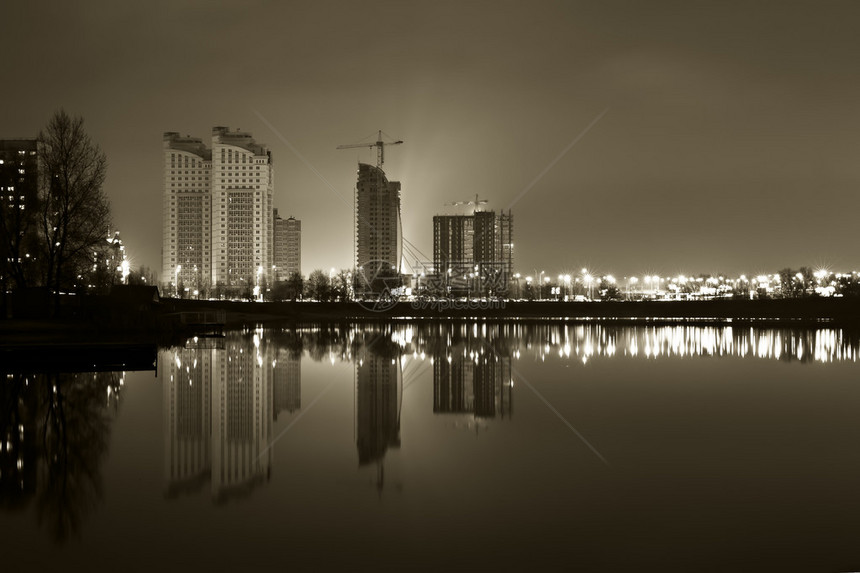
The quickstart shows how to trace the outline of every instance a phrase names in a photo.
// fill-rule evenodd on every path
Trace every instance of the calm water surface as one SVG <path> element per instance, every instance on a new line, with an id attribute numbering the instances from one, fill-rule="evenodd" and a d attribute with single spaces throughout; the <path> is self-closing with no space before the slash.
<path id="1" fill-rule="evenodd" d="M 371 326 L 249 330 L 158 351 L 155 371 L 49 373 L 38 371 L 4 374 L 0 420 L 0 562 L 3 570 L 226 570 L 262 566 L 283 569 L 542 569 L 700 571 L 860 571 L 860 344 L 856 335 L 837 329 L 800 330 L 717 327 L 620 327 L 592 325 L 440 324 L 398 322 Z"/>

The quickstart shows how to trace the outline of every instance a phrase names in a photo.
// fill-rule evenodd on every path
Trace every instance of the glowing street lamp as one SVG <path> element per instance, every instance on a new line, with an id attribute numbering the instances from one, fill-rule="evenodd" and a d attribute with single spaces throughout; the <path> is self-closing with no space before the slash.
<path id="1" fill-rule="evenodd" d="M 179 297 L 178 276 L 178 275 L 181 270 L 181 264 L 180 264 L 176 266 L 175 271 L 174 285 L 175 287 L 176 296 Z"/>
<path id="2" fill-rule="evenodd" d="M 586 269 L 583 269 L 584 273 L 583 280 L 587 287 L 588 291 L 588 297 L 590 301 L 593 295 L 592 285 L 594 278 L 590 273 L 588 273 Z"/>
<path id="3" fill-rule="evenodd" d="M 538 300 L 542 300 L 543 296 L 543 276 L 546 272 L 542 269 L 539 274 L 538 283 L 539 293 Z"/>
<path id="4" fill-rule="evenodd" d="M 262 302 L 262 295 L 260 285 L 260 280 L 263 270 L 263 266 L 258 266 L 256 273 L 256 283 L 254 289 L 254 295 L 258 302 Z"/>
<path id="5" fill-rule="evenodd" d="M 638 282 L 638 278 L 634 276 L 628 278 L 628 299 L 630 299 L 630 289 L 631 285 L 634 285 L 634 289 L 635 291 L 635 286 Z"/>

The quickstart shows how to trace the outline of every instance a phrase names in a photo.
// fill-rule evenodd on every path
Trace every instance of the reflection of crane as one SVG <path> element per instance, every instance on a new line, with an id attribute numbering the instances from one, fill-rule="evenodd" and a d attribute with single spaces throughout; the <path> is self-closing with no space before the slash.
<path id="1" fill-rule="evenodd" d="M 383 132 L 379 130 L 377 141 L 373 143 L 364 143 L 340 145 L 337 149 L 343 149 L 367 147 L 369 148 L 376 147 L 377 149 L 377 167 L 381 167 L 384 162 L 384 147 L 392 145 L 403 144 L 402 140 L 391 142 L 386 142 L 382 141 Z"/>
<path id="2" fill-rule="evenodd" d="M 480 200 L 478 195 L 476 193 L 474 201 L 458 201 L 454 202 L 446 203 L 446 205 L 459 206 L 463 205 L 466 206 L 472 206 L 477 210 L 480 205 L 486 205 L 488 202 L 488 200 Z"/>

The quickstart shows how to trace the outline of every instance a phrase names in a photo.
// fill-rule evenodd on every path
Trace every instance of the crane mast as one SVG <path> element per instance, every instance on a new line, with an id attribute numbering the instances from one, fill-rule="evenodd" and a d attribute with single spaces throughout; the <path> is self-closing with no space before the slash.
<path id="1" fill-rule="evenodd" d="M 363 143 L 339 145 L 337 150 L 355 148 L 377 148 L 377 167 L 381 167 L 384 163 L 384 150 L 385 146 L 403 144 L 402 140 L 390 142 L 385 142 L 382 138 L 383 133 L 380 129 L 378 133 L 377 141 L 372 143 Z"/>

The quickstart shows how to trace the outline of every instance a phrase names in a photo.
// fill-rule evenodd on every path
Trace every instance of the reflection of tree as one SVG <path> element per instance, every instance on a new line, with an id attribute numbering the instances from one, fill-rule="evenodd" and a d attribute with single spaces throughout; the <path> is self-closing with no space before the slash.
<path id="1" fill-rule="evenodd" d="M 35 473 L 37 454 L 35 439 L 36 404 L 34 393 L 24 391 L 27 384 L 26 377 L 22 374 L 10 374 L 0 386 L 0 438 L 6 445 L 0 449 L 0 506 L 4 509 L 20 509 L 29 502 L 35 491 Z"/>
<path id="2" fill-rule="evenodd" d="M 105 403 L 108 388 L 115 390 L 118 386 L 117 373 L 100 373 L 96 374 L 54 374 L 45 376 L 45 387 L 48 391 L 41 437 L 45 462 L 38 499 L 39 520 L 47 522 L 55 540 L 62 541 L 79 529 L 82 519 L 95 508 L 102 495 L 100 464 L 107 450 L 111 419 Z"/>
<path id="3" fill-rule="evenodd" d="M 0 436 L 8 439 L 10 445 L 4 453 L 0 467 L 2 473 L 2 504 L 4 508 L 20 507 L 35 497 L 39 523 L 45 523 L 56 541 L 62 542 L 75 533 L 88 513 L 94 509 L 101 497 L 102 489 L 100 466 L 107 449 L 111 418 L 107 403 L 110 395 L 115 396 L 119 386 L 118 373 L 54 374 L 9 375 L 2 386 L 2 410 L 0 414 Z"/>

